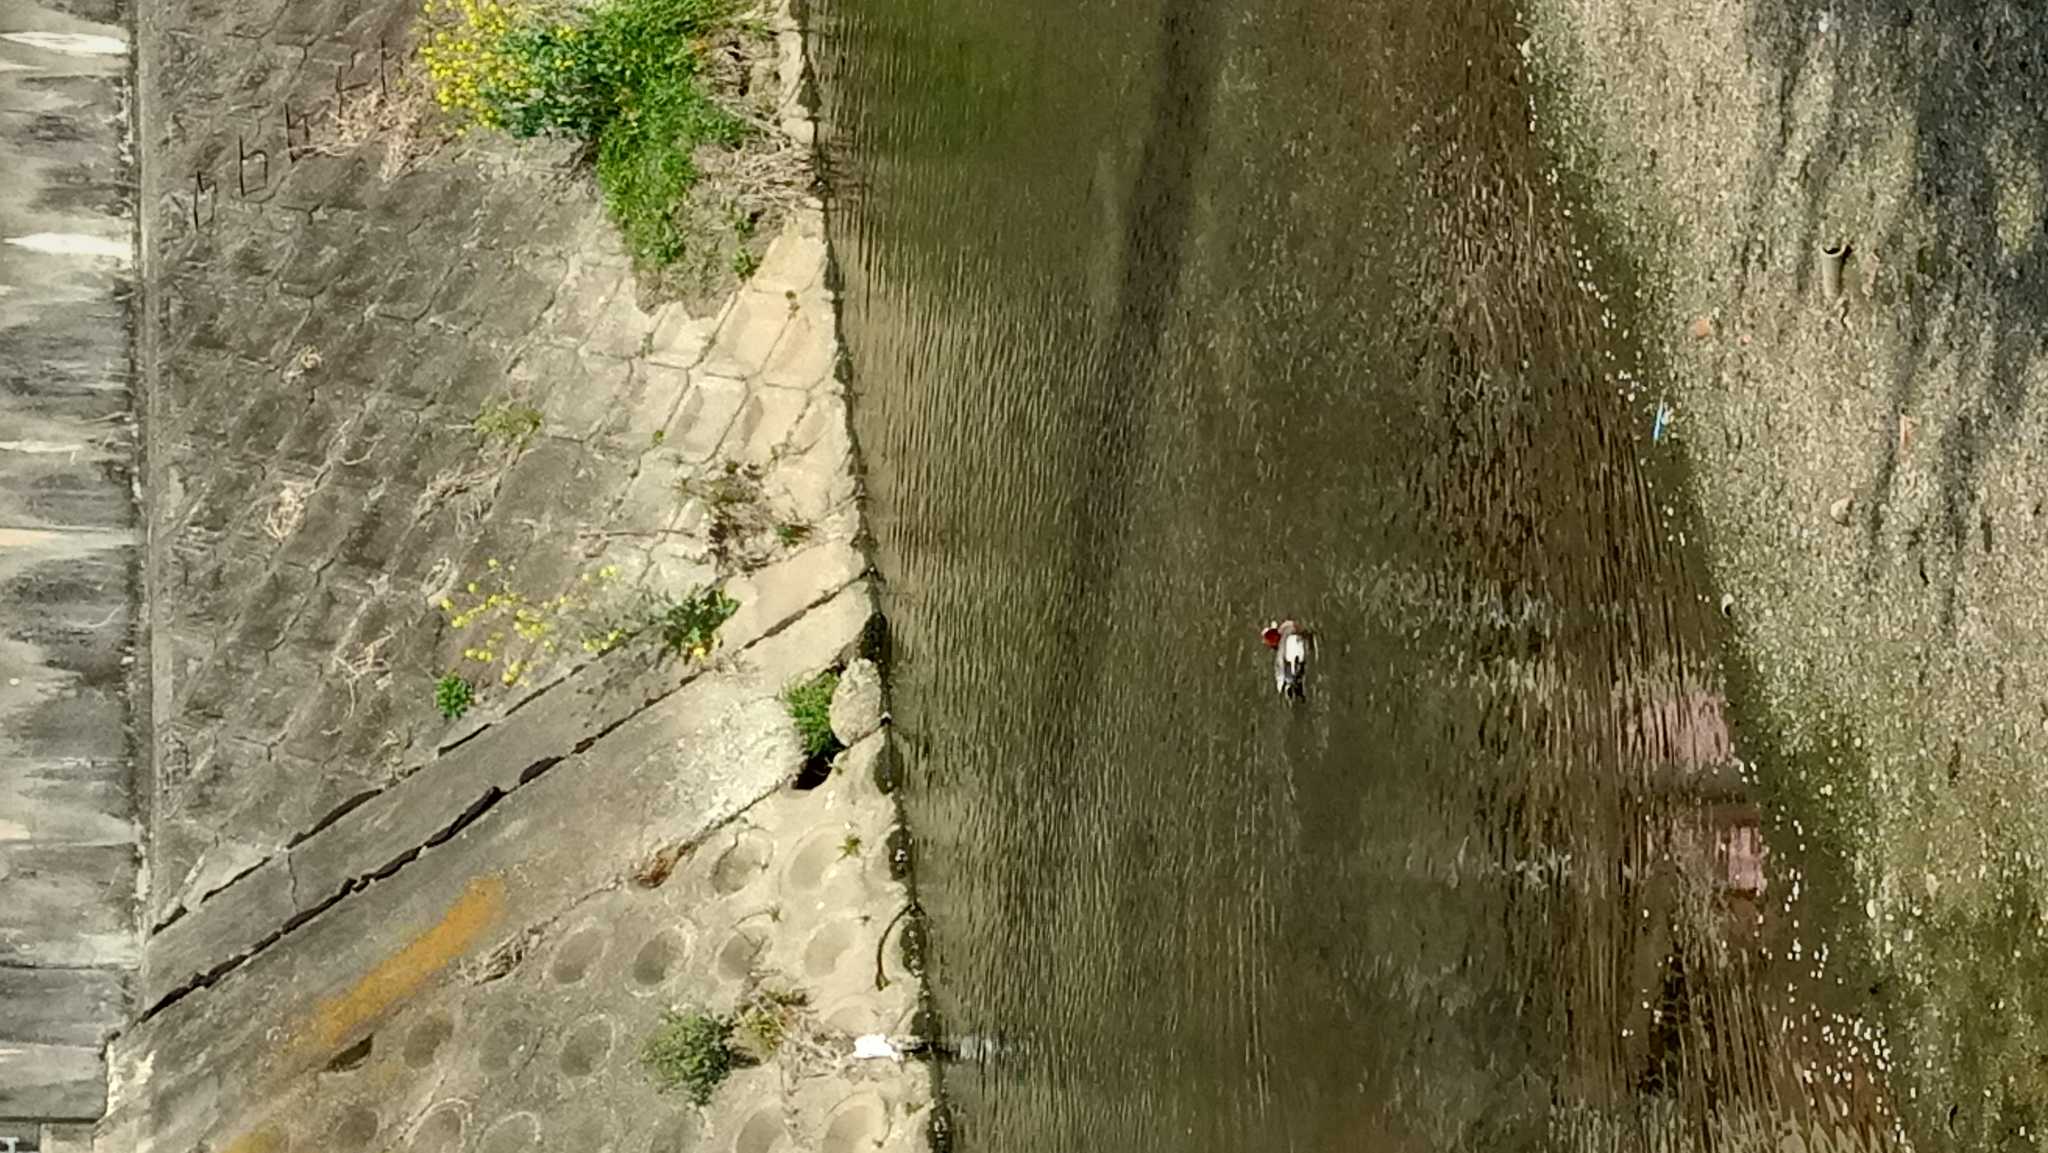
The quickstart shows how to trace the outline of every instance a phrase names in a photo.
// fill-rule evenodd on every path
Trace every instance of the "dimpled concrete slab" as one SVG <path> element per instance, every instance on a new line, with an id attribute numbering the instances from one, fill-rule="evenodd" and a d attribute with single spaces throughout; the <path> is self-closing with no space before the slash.
<path id="1" fill-rule="evenodd" d="M 875 991 L 876 946 L 898 900 L 881 846 L 894 810 L 858 775 L 842 772 L 814 793 L 779 791 L 703 842 L 656 888 L 627 885 L 597 895 L 562 913 L 546 935 L 524 940 L 522 959 L 504 975 L 452 981 L 389 1022 L 390 1053 L 374 1047 L 361 1066 L 322 1079 L 324 1098 L 302 1128 L 283 1122 L 288 1140 L 325 1131 L 317 1109 L 347 1117 L 388 1148 L 510 1150 L 545 1147 L 643 1153 L 698 1149 L 758 1153 L 780 1150 L 910 1148 L 923 1126 L 924 1083 L 891 1062 L 851 1062 L 851 1029 L 904 1031 L 913 1007 L 912 987 L 892 948 L 880 951 L 889 989 Z M 655 1090 L 638 1057 L 665 1007 L 730 1008 L 752 983 L 807 994 L 806 1035 L 765 1066 L 736 1072 L 704 1111 Z M 798 845 L 829 840 L 831 861 L 822 870 Z M 849 1102 L 875 1105 L 850 1123 L 844 1115 Z M 842 855 L 849 835 L 860 836 L 861 850 Z M 382 1086 L 403 1081 L 412 1088 L 395 1094 Z"/>
<path id="2" fill-rule="evenodd" d="M 766 1117 L 780 1118 L 798 1147 L 904 1147 L 920 1133 L 929 1088 L 917 1067 L 849 1059 L 856 1033 L 907 1033 L 915 985 L 887 931 L 904 900 L 883 848 L 896 814 L 872 780 L 880 732 L 841 756 L 841 769 L 812 791 L 788 786 L 801 757 L 776 687 L 853 644 L 867 618 L 867 589 L 858 586 L 590 744 L 397 872 L 327 910 L 210 985 L 178 1000 L 116 1043 L 117 1104 L 102 1132 L 102 1148 L 320 1149 L 329 1140 L 354 1148 L 521 1149 L 583 1136 L 596 1149 L 776 1148 Z M 658 1091 L 637 1058 L 665 1008 L 729 1010 L 756 987 L 803 996 L 796 1035 L 768 1066 L 738 1074 L 703 1112 Z M 862 1093 L 882 1106 L 850 1119 L 835 1112 Z"/>

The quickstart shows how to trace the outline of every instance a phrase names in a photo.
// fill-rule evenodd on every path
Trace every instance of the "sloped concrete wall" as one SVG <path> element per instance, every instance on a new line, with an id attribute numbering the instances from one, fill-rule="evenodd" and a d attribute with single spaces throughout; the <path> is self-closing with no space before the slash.
<path id="1" fill-rule="evenodd" d="M 563 150 L 471 137 L 390 164 L 390 138 L 332 136 L 336 103 L 393 83 L 417 0 L 260 0 L 216 6 L 143 0 L 138 18 L 144 308 L 141 369 L 149 397 L 150 625 L 154 756 L 147 928 L 136 1022 L 113 1043 L 111 1107 L 95 1138 L 99 1150 L 512 1150 L 905 1149 L 919 1141 L 930 1088 L 915 1068 L 851 1058 L 851 1033 L 907 1031 L 916 988 L 891 934 L 905 899 L 886 848 L 896 815 L 871 778 L 885 735 L 870 721 L 823 786 L 791 790 L 803 754 L 778 694 L 792 681 L 853 657 L 873 614 L 860 528 L 820 201 L 792 205 L 754 275 L 712 311 L 647 307 L 594 191 Z M 718 582 L 740 603 L 709 661 L 660 658 L 643 642 L 592 657 L 570 644 L 523 683 L 506 684 L 449 607 L 503 586 L 542 606 L 586 588 L 590 577 L 659 597 Z M 803 993 L 802 1044 L 736 1080 L 703 1112 L 655 1089 L 637 1055 L 666 1008 L 726 1009 L 759 986 Z M 807 143 L 801 38 L 786 8 L 776 13 L 782 130 Z M 533 436 L 495 442 L 475 431 L 480 411 L 509 402 L 536 414 Z M 738 476 L 753 520 L 741 557 L 709 486 Z M 478 681 L 477 706 L 453 721 L 434 707 L 434 680 L 453 668 Z"/>

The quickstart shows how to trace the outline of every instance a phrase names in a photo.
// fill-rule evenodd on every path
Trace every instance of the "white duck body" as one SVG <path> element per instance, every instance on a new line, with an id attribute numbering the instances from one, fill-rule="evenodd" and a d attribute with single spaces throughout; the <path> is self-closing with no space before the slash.
<path id="1" fill-rule="evenodd" d="M 1305 695 L 1305 677 L 1308 654 L 1307 637 L 1298 631 L 1290 629 L 1284 632 L 1276 649 L 1275 666 L 1276 688 L 1283 696 L 1299 697 Z"/>

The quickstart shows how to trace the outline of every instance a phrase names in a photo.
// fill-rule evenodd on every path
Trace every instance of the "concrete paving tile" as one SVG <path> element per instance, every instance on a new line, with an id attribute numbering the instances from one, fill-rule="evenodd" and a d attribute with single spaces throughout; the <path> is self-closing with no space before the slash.
<path id="1" fill-rule="evenodd" d="M 788 303 L 781 294 L 748 289 L 742 292 L 722 321 L 707 355 L 723 363 L 737 366 L 739 376 L 750 378 L 761 371 L 789 319 Z"/>

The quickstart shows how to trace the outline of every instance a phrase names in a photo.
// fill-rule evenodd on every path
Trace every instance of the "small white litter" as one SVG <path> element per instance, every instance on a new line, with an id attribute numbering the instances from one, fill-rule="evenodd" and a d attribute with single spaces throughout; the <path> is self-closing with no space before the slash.
<path id="1" fill-rule="evenodd" d="M 883 1034 L 862 1035 L 855 1039 L 853 1056 L 857 1059 L 887 1059 L 899 1062 L 903 1060 L 902 1052 Z"/>

